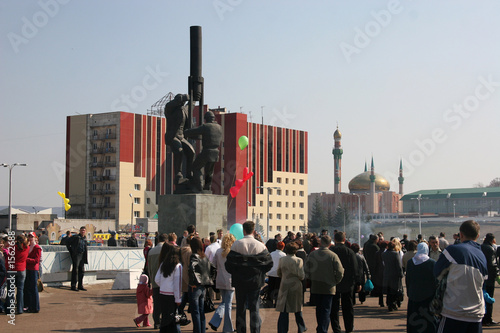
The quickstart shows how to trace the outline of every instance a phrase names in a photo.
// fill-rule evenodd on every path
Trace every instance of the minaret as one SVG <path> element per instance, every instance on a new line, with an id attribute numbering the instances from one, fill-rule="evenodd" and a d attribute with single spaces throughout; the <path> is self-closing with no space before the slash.
<path id="1" fill-rule="evenodd" d="M 399 195 L 402 196 L 403 194 L 403 185 L 404 179 L 403 174 L 402 159 L 400 159 L 399 175 L 398 179 L 399 183 Z"/>
<path id="2" fill-rule="evenodd" d="M 334 134 L 334 147 L 332 151 L 333 157 L 334 155 L 335 179 L 334 194 L 339 194 L 341 191 L 341 160 L 343 152 L 342 148 L 341 147 L 341 139 L 342 135 L 338 129 L 338 125 L 337 124 L 337 128 Z"/>
<path id="3" fill-rule="evenodd" d="M 378 201 L 376 195 L 375 188 L 376 190 L 375 182 L 376 176 L 375 176 L 373 155 L 371 161 L 370 186 L 370 197 L 371 209 L 371 213 L 378 213 Z"/>

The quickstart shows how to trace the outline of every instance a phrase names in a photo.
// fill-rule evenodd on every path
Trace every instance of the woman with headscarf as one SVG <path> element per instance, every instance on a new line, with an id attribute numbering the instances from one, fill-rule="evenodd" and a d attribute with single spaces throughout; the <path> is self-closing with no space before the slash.
<path id="1" fill-rule="evenodd" d="M 424 242 L 420 242 L 417 247 L 417 252 L 414 257 L 407 262 L 406 281 L 408 301 L 407 320 L 407 332 L 411 332 L 432 333 L 436 332 L 436 323 L 433 316 L 429 311 L 429 306 L 435 294 L 437 286 L 437 281 L 433 274 L 433 270 L 436 262 L 428 257 L 428 245 Z"/>
<path id="2" fill-rule="evenodd" d="M 39 276 L 39 268 L 41 257 L 42 249 L 37 243 L 37 238 L 35 232 L 28 233 L 29 248 L 28 255 L 26 261 L 26 276 L 24 288 L 24 303 L 25 311 L 33 313 L 38 313 L 40 309 L 39 296 L 38 288 L 37 284 Z"/>

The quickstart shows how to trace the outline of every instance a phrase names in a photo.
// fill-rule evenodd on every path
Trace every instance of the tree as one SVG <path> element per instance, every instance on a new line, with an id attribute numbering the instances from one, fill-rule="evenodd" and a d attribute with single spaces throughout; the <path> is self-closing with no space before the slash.
<path id="1" fill-rule="evenodd" d="M 342 207 L 339 205 L 336 210 L 335 212 L 334 221 L 334 225 L 340 227 L 340 226 L 344 227 L 344 222 L 346 226 L 348 226 L 350 222 L 350 217 L 347 209 L 346 206 Z"/>
<path id="2" fill-rule="evenodd" d="M 498 177 L 494 179 L 493 179 L 487 187 L 500 187 L 500 178 Z"/>
<path id="3" fill-rule="evenodd" d="M 321 202 L 319 196 L 316 196 L 313 206 L 310 219 L 309 220 L 308 228 L 311 229 L 319 229 L 324 223 L 325 218 Z"/>
<path id="4" fill-rule="evenodd" d="M 326 227 L 335 225 L 334 224 L 334 219 L 335 217 L 331 210 L 331 208 L 329 208 L 327 212 L 327 215 L 325 221 L 326 222 L 324 226 Z"/>

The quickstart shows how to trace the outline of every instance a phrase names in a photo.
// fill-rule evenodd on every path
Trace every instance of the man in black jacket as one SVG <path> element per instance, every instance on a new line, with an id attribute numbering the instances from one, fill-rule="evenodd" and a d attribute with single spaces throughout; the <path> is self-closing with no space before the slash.
<path id="1" fill-rule="evenodd" d="M 339 318 L 340 301 L 342 306 L 342 311 L 345 329 L 346 332 L 352 332 L 354 324 L 353 292 L 356 282 L 360 280 L 360 275 L 356 255 L 350 248 L 345 245 L 345 233 L 339 231 L 334 236 L 335 245 L 330 247 L 330 250 L 337 254 L 344 268 L 344 275 L 342 280 L 336 287 L 336 293 L 333 297 L 332 303 L 332 307 L 330 315 L 330 319 L 332 327 L 334 333 L 341 333 Z"/>
<path id="2" fill-rule="evenodd" d="M 483 244 L 481 245 L 481 249 L 484 254 L 486 258 L 487 263 L 488 277 L 484 282 L 483 289 L 488 293 L 490 297 L 494 298 L 495 285 L 495 281 L 498 275 L 499 270 L 498 266 L 498 262 L 495 250 L 493 244 L 496 244 L 496 240 L 494 234 L 488 233 L 485 237 Z M 482 326 L 495 326 L 500 324 L 492 320 L 492 316 L 493 304 L 486 303 L 486 312 L 482 320 Z"/>
<path id="3" fill-rule="evenodd" d="M 250 331 L 253 333 L 260 333 L 261 321 L 259 313 L 259 300 L 260 289 L 264 286 L 265 274 L 273 267 L 273 262 L 269 253 L 264 244 L 256 240 L 253 235 L 255 227 L 255 222 L 248 221 L 243 224 L 243 229 L 244 237 L 233 244 L 231 250 L 227 256 L 225 265 L 226 271 L 232 275 L 232 284 L 235 288 L 236 300 L 236 328 L 238 333 L 246 333 L 246 309 L 248 308 L 250 312 Z"/>
<path id="4" fill-rule="evenodd" d="M 87 251 L 86 229 L 85 226 L 81 226 L 79 234 L 71 236 L 67 241 L 66 245 L 71 257 L 73 266 L 72 270 L 71 281 L 71 290 L 76 291 L 83 290 L 81 291 L 86 291 L 83 285 L 84 269 L 84 265 L 88 264 Z M 77 276 L 78 278 L 78 290 L 77 287 Z"/>
<path id="5" fill-rule="evenodd" d="M 138 247 L 138 243 L 136 238 L 135 235 L 136 235 L 134 231 L 133 233 L 132 233 L 130 238 L 128 238 L 127 243 L 127 247 Z"/>

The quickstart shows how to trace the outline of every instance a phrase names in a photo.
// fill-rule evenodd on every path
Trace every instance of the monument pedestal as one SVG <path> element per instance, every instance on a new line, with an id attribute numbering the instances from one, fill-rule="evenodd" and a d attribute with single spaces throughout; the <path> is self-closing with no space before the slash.
<path id="1" fill-rule="evenodd" d="M 223 195 L 205 194 L 173 194 L 160 196 L 158 206 L 158 230 L 160 234 L 174 232 L 180 237 L 186 229 L 188 225 L 193 224 L 201 237 L 208 237 L 210 232 L 216 232 L 217 228 L 227 230 L 227 196 Z"/>

